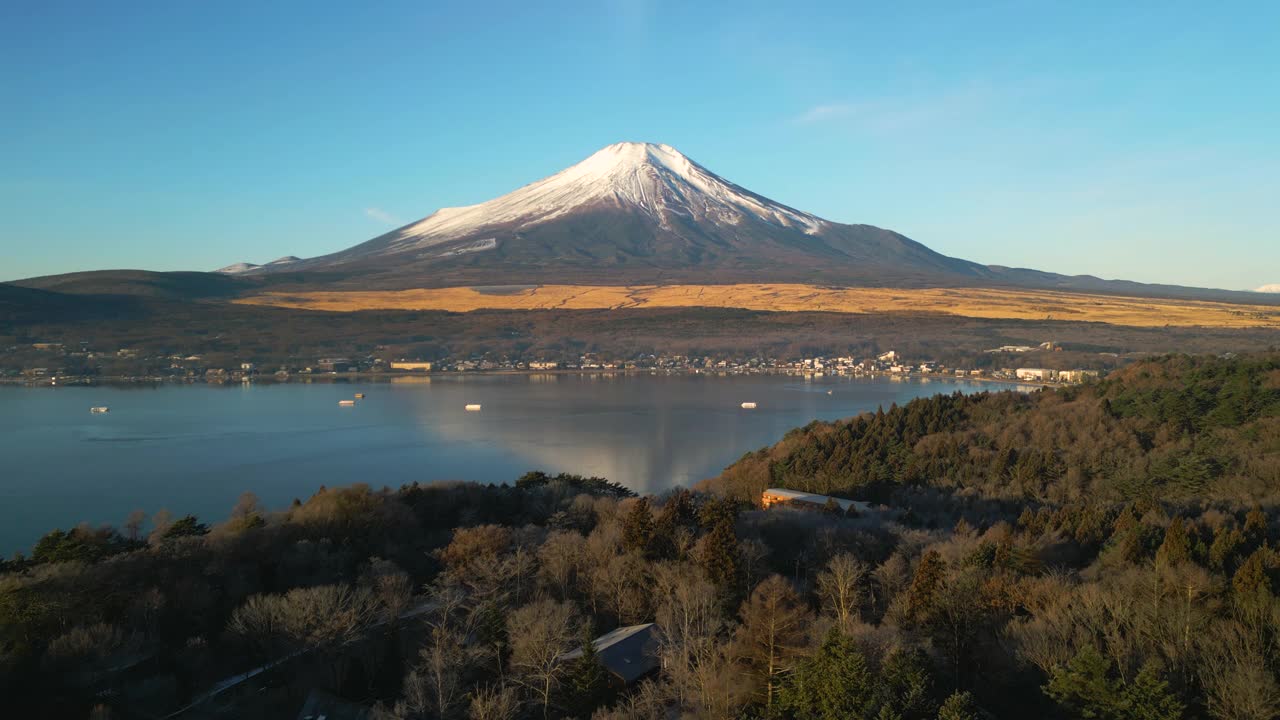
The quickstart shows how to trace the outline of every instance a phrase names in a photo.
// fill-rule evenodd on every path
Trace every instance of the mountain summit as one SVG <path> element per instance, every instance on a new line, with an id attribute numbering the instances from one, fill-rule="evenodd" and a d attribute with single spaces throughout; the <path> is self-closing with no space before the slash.
<path id="1" fill-rule="evenodd" d="M 422 220 L 400 229 L 388 248 L 416 251 L 494 227 L 505 226 L 529 227 L 580 211 L 611 209 L 642 212 L 663 228 L 671 228 L 675 219 L 733 226 L 750 219 L 813 233 L 822 228 L 823 220 L 766 199 L 726 181 L 666 144 L 624 142 L 605 147 L 584 160 L 556 174 L 486 203 L 458 208 L 443 208 Z"/>

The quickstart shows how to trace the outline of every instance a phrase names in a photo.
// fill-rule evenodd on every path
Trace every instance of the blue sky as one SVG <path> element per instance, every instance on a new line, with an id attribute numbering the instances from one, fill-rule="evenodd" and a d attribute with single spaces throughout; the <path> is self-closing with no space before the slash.
<path id="1" fill-rule="evenodd" d="M 945 253 L 983 262 L 1148 281 L 1237 288 L 1280 282 L 1280 4 L 1177 2 L 701 3 L 622 0 L 611 2 L 213 2 L 64 3 L 50 0 L 0 6 L 0 279 L 100 268 L 211 269 L 236 261 L 322 254 L 352 245 L 444 206 L 477 203 L 556 171 L 615 141 L 667 142 L 735 183 L 829 219 L 891 227 Z"/>

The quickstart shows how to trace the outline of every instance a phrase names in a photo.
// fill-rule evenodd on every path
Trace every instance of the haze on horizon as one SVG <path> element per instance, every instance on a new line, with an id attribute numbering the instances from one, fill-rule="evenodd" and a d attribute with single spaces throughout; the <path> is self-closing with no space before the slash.
<path id="1" fill-rule="evenodd" d="M 44 4 L 0 9 L 0 280 L 101 268 L 194 269 L 334 252 L 443 207 L 476 204 L 563 169 L 611 142 L 635 140 L 667 143 L 733 182 L 821 218 L 891 228 L 948 255 L 989 263 L 1152 282 L 1244 289 L 1280 282 L 1280 223 L 1271 207 L 1280 190 L 1280 94 L 1274 90 L 1280 52 L 1271 41 L 1280 7 L 1263 3 L 1150 9 L 993 3 L 976 10 L 937 2 L 928 7 L 852 9 L 838 3 L 681 4 L 628 0 L 583 9 L 498 3 L 476 8 L 390 3 L 375 9 L 334 4 Z"/>

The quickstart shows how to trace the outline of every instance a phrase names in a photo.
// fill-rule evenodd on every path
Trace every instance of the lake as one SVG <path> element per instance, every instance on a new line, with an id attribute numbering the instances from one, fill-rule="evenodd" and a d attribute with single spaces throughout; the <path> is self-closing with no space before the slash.
<path id="1" fill-rule="evenodd" d="M 319 488 L 361 482 L 377 486 L 452 479 L 510 483 L 530 469 L 604 476 L 642 492 L 656 492 L 709 478 L 747 452 L 775 442 L 788 430 L 816 419 L 835 419 L 941 392 L 972 392 L 1001 387 L 966 381 L 840 377 L 546 374 L 415 377 L 386 382 L 66 387 L 0 387 L 0 554 L 26 551 L 40 535 L 56 527 L 67 529 L 80 522 L 121 524 L 132 509 L 194 513 L 206 521 L 224 520 L 241 492 L 251 489 L 267 507 L 278 508 Z M 367 395 L 353 407 L 338 407 L 357 392 Z M 110 406 L 109 414 L 90 414 L 90 406 Z M 483 405 L 478 413 L 463 409 L 471 403 Z M 757 402 L 755 410 L 741 409 L 742 402 Z"/>

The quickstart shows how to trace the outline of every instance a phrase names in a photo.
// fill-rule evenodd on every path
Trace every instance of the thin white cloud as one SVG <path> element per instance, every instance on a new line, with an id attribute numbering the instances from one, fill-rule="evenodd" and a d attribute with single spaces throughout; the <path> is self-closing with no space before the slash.
<path id="1" fill-rule="evenodd" d="M 379 208 L 373 207 L 367 207 L 364 211 L 367 216 L 379 222 L 391 225 L 399 226 L 405 223 L 393 215 Z"/>
<path id="2" fill-rule="evenodd" d="M 802 113 L 795 118 L 796 122 L 802 124 L 811 124 L 850 117 L 857 113 L 857 103 L 836 103 L 815 105 Z"/>
<path id="3" fill-rule="evenodd" d="M 880 132 L 914 131 L 946 123 L 952 123 L 961 118 L 971 118 L 989 110 L 996 98 L 992 90 L 984 85 L 968 85 L 929 94 L 918 94 L 821 103 L 808 108 L 792 118 L 796 124 L 805 125 L 827 124 L 854 127 L 862 130 Z"/>
<path id="4" fill-rule="evenodd" d="M 1280 293 L 1280 283 L 1274 283 L 1270 284 L 1267 284 L 1260 287 L 1256 288 L 1255 292 L 1266 293 Z"/>

